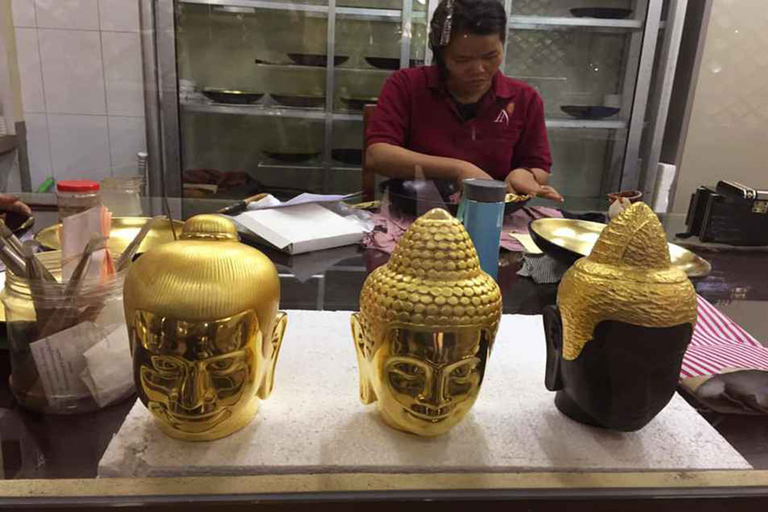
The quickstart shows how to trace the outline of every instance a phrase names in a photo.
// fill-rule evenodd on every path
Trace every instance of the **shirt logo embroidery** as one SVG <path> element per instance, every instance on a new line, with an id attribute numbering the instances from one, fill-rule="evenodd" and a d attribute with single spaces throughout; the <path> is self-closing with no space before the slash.
<path id="1" fill-rule="evenodd" d="M 494 122 L 495 123 L 503 123 L 508 126 L 510 121 L 510 118 L 513 113 L 515 109 L 515 102 L 510 102 L 505 108 L 500 111 Z"/>

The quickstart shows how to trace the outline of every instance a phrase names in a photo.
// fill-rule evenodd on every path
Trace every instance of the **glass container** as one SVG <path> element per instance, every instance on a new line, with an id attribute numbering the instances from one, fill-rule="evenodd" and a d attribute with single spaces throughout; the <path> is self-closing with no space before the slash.
<path id="1" fill-rule="evenodd" d="M 102 204 L 109 209 L 113 216 L 119 217 L 142 216 L 143 212 L 141 200 L 141 192 L 144 181 L 142 176 L 132 176 L 128 177 L 114 177 L 104 178 L 101 182 Z"/>
<path id="2" fill-rule="evenodd" d="M 10 387 L 18 403 L 25 408 L 45 413 L 62 414 L 76 414 L 96 410 L 130 396 L 134 391 L 130 353 L 123 309 L 124 271 L 103 282 L 96 279 L 83 279 L 76 290 L 67 283 L 32 280 L 8 272 L 4 289 L 0 297 L 5 307 L 11 365 Z M 53 251 L 37 256 L 58 280 L 61 275 L 61 252 Z"/>

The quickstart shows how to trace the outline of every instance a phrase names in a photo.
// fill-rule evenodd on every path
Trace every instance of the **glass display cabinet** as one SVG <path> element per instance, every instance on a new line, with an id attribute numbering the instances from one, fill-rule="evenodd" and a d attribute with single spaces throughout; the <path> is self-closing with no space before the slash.
<path id="1" fill-rule="evenodd" d="M 291 2 L 283 0 L 146 0 L 143 7 L 145 74 L 148 90 L 158 92 L 147 101 L 148 136 L 151 164 L 164 173 L 153 173 L 152 191 L 162 191 L 161 176 L 171 197 L 240 199 L 265 190 L 286 197 L 302 192 L 351 193 L 360 190 L 360 169 L 363 141 L 363 107 L 374 102 L 386 77 L 396 69 L 431 63 L 427 42 L 428 23 L 439 0 L 312 0 Z M 606 192 L 642 186 L 656 167 L 651 146 L 659 140 L 657 132 L 663 129 L 683 16 L 686 0 L 503 0 L 510 16 L 504 72 L 534 86 L 543 95 L 554 160 L 552 183 L 571 200 L 570 208 L 597 207 Z"/>

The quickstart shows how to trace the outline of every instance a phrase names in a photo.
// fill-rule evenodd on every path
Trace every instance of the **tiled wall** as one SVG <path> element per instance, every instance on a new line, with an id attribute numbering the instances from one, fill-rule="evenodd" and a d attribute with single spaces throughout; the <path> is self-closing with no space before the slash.
<path id="1" fill-rule="evenodd" d="M 136 153 L 145 150 L 144 108 L 138 0 L 11 0 L 21 81 L 23 110 L 26 123 L 30 171 L 33 190 L 50 175 L 58 180 L 77 178 L 100 179 L 107 176 L 136 174 Z"/>

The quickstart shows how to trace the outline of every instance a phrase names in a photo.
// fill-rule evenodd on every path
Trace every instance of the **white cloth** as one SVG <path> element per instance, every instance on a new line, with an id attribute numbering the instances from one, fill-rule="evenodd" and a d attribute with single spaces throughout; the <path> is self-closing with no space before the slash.
<path id="1" fill-rule="evenodd" d="M 255 419 L 243 429 L 226 438 L 208 443 L 192 443 L 172 439 L 162 434 L 143 404 L 138 400 L 100 462 L 99 475 L 121 477 L 361 472 L 463 472 L 611 470 L 668 470 L 750 469 L 750 465 L 691 407 L 677 394 L 666 408 L 642 431 L 631 433 L 612 432 L 573 422 L 554 407 L 554 395 L 544 387 L 545 347 L 541 316 L 503 316 L 478 401 L 465 419 L 445 436 L 427 439 L 394 430 L 382 423 L 374 406 L 363 406 L 359 400 L 356 354 L 350 334 L 350 312 L 289 311 L 288 326 L 277 368 L 275 391 L 270 399 L 262 403 Z"/>

